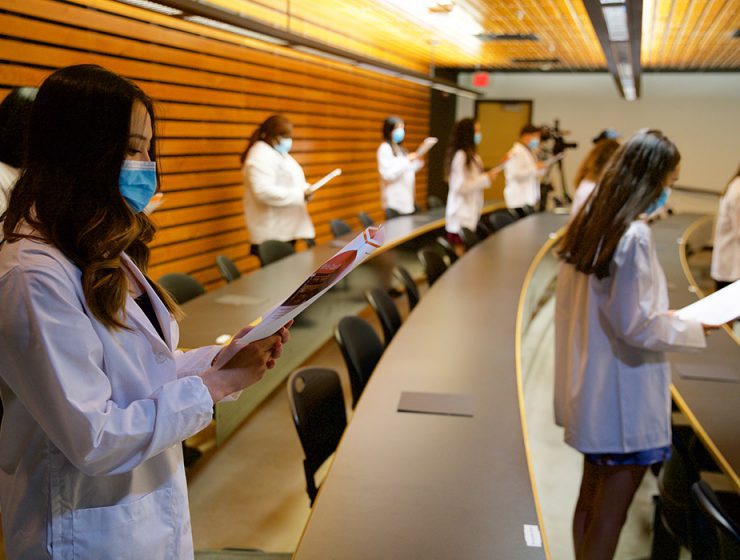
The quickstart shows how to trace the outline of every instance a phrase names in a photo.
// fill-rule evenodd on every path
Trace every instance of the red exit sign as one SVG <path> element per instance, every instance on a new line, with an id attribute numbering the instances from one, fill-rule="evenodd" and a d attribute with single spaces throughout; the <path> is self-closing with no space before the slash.
<path id="1" fill-rule="evenodd" d="M 472 86 L 474 87 L 483 88 L 489 85 L 490 76 L 488 72 L 475 72 L 472 77 Z"/>

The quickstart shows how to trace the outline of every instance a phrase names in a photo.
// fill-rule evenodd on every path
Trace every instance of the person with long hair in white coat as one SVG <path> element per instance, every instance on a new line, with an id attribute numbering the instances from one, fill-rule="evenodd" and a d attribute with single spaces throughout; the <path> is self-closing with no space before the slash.
<path id="1" fill-rule="evenodd" d="M 721 196 L 719 204 L 719 209 L 716 222 L 711 265 L 711 277 L 715 280 L 716 288 L 720 289 L 740 279 L 740 166 L 733 179 L 729 182 Z"/>
<path id="2" fill-rule="evenodd" d="M 244 205 L 246 225 L 250 235 L 251 253 L 257 256 L 259 244 L 270 239 L 288 242 L 294 245 L 299 240 L 304 240 L 310 245 L 314 245 L 315 231 L 307 207 L 309 185 L 306 181 L 302 167 L 290 154 L 293 143 L 293 125 L 285 116 L 277 114 L 266 119 L 253 133 L 241 158 L 245 188 Z"/>
<path id="3" fill-rule="evenodd" d="M 246 328 L 226 347 L 210 346 L 183 352 L 178 350 L 177 307 L 172 298 L 146 276 L 148 247 L 156 228 L 142 211 L 157 189 L 155 121 L 151 100 L 133 83 L 98 66 L 84 65 L 62 69 L 49 76 L 40 87 L 32 112 L 26 166 L 12 192 L 2 223 L 6 240 L 0 248 L 0 393 L 6 410 L 0 437 L 0 501 L 7 558 L 137 558 L 186 559 L 194 556 L 181 442 L 211 424 L 213 404 L 258 381 L 279 357 L 288 334 L 285 328 L 269 338 L 244 345 L 238 343 Z"/>
<path id="4" fill-rule="evenodd" d="M 555 324 L 555 420 L 565 428 L 565 442 L 584 455 L 583 477 L 573 520 L 574 546 L 577 560 L 612 559 L 629 505 L 648 467 L 669 458 L 671 441 L 670 408 L 670 369 L 664 352 L 704 348 L 706 328 L 697 321 L 681 319 L 669 310 L 667 282 L 658 260 L 655 244 L 647 218 L 665 203 L 670 185 L 678 178 L 680 155 L 674 144 L 659 131 L 647 130 L 637 133 L 618 150 L 586 206 L 571 220 L 558 250 L 562 261 L 557 278 Z"/>
<path id="5" fill-rule="evenodd" d="M 481 157 L 477 153 L 477 145 L 482 141 L 482 134 L 478 123 L 469 117 L 457 122 L 452 132 L 447 152 L 446 165 L 449 187 L 446 206 L 445 225 L 448 241 L 459 249 L 463 244 L 461 233 L 463 227 L 475 231 L 480 218 L 484 202 L 483 191 L 491 186 L 492 181 L 500 171 L 497 167 L 485 172 Z"/>
<path id="6" fill-rule="evenodd" d="M 409 153 L 403 145 L 405 137 L 405 123 L 398 117 L 392 116 L 385 119 L 382 128 L 383 141 L 377 151 L 377 157 L 378 171 L 380 176 L 382 205 L 386 213 L 386 217 L 391 217 L 395 214 L 404 215 L 412 214 L 416 211 L 415 196 L 415 175 L 424 165 L 423 158 L 417 157 L 417 153 Z"/>

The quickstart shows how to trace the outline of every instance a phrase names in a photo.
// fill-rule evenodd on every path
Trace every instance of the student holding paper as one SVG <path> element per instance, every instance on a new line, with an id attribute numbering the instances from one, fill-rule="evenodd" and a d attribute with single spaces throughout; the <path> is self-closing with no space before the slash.
<path id="1" fill-rule="evenodd" d="M 306 206 L 310 188 L 300 165 L 289 153 L 292 147 L 293 124 L 283 115 L 273 115 L 264 121 L 253 133 L 241 158 L 245 189 L 244 199 L 246 224 L 250 235 L 251 253 L 257 256 L 259 244 L 267 240 L 277 240 L 293 243 L 302 238 L 313 246 L 315 231 Z"/>
<path id="2" fill-rule="evenodd" d="M 6 241 L 0 248 L 0 394 L 6 407 L 1 437 L 0 500 L 6 553 L 9 558 L 193 558 L 193 550 L 181 442 L 210 424 L 214 403 L 258 381 L 280 356 L 288 331 L 246 345 L 210 346 L 184 352 L 178 350 L 177 305 L 146 274 L 148 248 L 156 227 L 142 211 L 157 189 L 155 123 L 151 100 L 133 83 L 98 66 L 84 65 L 61 69 L 46 79 L 39 90 L 32 114 L 25 171 L 11 194 L 8 210 L 2 221 Z"/>
<path id="3" fill-rule="evenodd" d="M 377 161 L 381 187 L 382 205 L 385 211 L 391 210 L 403 215 L 412 214 L 416 211 L 415 198 L 415 175 L 424 165 L 423 157 L 418 157 L 415 152 L 409 153 L 403 145 L 405 137 L 405 124 L 398 116 L 390 116 L 383 121 L 382 131 L 383 141 L 377 151 Z"/>
<path id="4" fill-rule="evenodd" d="M 504 166 L 505 180 L 504 196 L 507 207 L 512 209 L 527 206 L 537 207 L 540 200 L 540 179 L 547 165 L 547 162 L 538 162 L 535 155 L 539 147 L 541 136 L 541 129 L 535 125 L 527 124 L 521 130 L 519 139 L 508 152 L 506 162 Z"/>
<path id="5" fill-rule="evenodd" d="M 726 286 L 740 278 L 740 167 L 735 176 L 726 187 L 720 199 L 716 222 L 714 243 L 711 266 L 711 276 L 715 281 L 718 290 Z"/>
<path id="6" fill-rule="evenodd" d="M 576 174 L 575 183 L 577 186 L 573 199 L 571 210 L 571 216 L 575 216 L 582 207 L 594 190 L 598 181 L 611 158 L 619 147 L 619 143 L 615 140 L 606 138 L 597 142 L 583 161 Z"/>
<path id="7" fill-rule="evenodd" d="M 696 320 L 685 320 L 669 309 L 667 284 L 657 256 L 649 224 L 640 217 L 652 214 L 665 198 L 664 193 L 678 177 L 680 155 L 675 145 L 658 130 L 645 130 L 636 134 L 616 152 L 588 203 L 571 221 L 558 250 L 562 261 L 557 279 L 555 325 L 555 420 L 565 428 L 565 441 L 584 455 L 583 479 L 573 520 L 574 547 L 577 559 L 612 559 L 631 500 L 649 465 L 666 460 L 670 456 L 671 430 L 670 368 L 664 352 L 705 348 L 705 328 Z"/>
<path id="8" fill-rule="evenodd" d="M 472 119 L 466 118 L 458 122 L 454 127 L 448 149 L 446 163 L 449 187 L 446 208 L 446 229 L 448 241 L 457 247 L 461 247 L 463 243 L 460 233 L 463 226 L 475 232 L 480 217 L 484 201 L 483 190 L 490 187 L 493 179 L 500 173 L 500 167 L 496 167 L 486 172 L 483 166 L 483 161 L 477 153 L 477 146 L 482 139 L 479 124 Z"/>

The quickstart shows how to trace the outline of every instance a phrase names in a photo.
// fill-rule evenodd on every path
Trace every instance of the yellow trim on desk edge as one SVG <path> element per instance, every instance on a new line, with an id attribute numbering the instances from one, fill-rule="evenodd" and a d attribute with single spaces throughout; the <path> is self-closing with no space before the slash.
<path id="1" fill-rule="evenodd" d="M 528 468 L 542 540 L 546 558 L 551 559 L 545 528 L 537 491 L 530 450 L 523 392 L 521 355 L 522 337 L 522 328 L 526 295 L 530 283 L 535 271 L 546 254 L 550 251 L 563 235 L 565 228 L 560 228 L 541 248 L 535 256 L 525 276 L 520 294 L 517 310 L 515 332 L 515 355 L 517 386 L 518 397 L 524 444 Z"/>

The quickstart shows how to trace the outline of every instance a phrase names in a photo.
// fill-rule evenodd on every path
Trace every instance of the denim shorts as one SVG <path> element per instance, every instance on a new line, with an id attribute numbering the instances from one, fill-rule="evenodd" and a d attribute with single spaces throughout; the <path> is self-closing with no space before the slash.
<path id="1" fill-rule="evenodd" d="M 671 455 L 671 446 L 662 447 L 627 453 L 604 453 L 600 454 L 588 453 L 584 454 L 587 462 L 598 466 L 621 466 L 625 465 L 648 466 L 668 460 Z"/>

